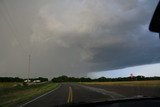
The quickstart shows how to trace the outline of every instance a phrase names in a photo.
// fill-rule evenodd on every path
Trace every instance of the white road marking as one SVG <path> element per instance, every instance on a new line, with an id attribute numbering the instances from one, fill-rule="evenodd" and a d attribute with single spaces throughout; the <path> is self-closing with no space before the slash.
<path id="1" fill-rule="evenodd" d="M 61 85 L 61 84 L 53 90 L 50 91 L 46 93 L 41 95 L 42 96 L 36 97 L 36 98 L 25 103 L 19 106 L 19 107 L 23 107 L 28 104 L 35 101 L 40 98 L 48 94 L 49 94 L 54 91 L 58 89 Z"/>
<path id="2" fill-rule="evenodd" d="M 94 87 L 92 87 L 84 85 L 76 84 L 80 86 L 88 89 L 102 94 L 110 96 L 112 99 L 117 99 L 122 98 L 120 99 L 125 98 L 125 96 L 114 92 L 105 90 L 100 88 Z"/>

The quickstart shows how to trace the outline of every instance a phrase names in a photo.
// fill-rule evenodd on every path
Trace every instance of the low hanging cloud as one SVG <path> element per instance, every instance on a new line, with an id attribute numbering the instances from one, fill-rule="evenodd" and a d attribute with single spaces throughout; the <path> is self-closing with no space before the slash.
<path id="1" fill-rule="evenodd" d="M 159 41 L 155 34 L 148 31 L 148 25 L 152 16 L 158 0 L 154 1 L 136 0 L 121 0 L 123 1 L 115 0 L 94 0 L 90 1 L 86 0 L 67 0 L 61 1 L 57 0 L 51 1 L 46 1 L 40 0 L 40 4 L 34 5 L 37 2 L 28 1 L 28 4 L 33 3 L 29 6 L 33 7 L 34 11 L 28 10 L 28 16 L 25 14 L 28 18 L 27 22 L 23 22 L 23 24 L 28 23 L 29 30 L 24 32 L 28 32 L 28 35 L 26 39 L 23 38 L 18 35 L 17 38 L 21 41 L 26 41 L 28 42 L 22 43 L 23 47 L 26 47 L 27 52 L 32 54 L 32 59 L 31 64 L 32 76 L 45 76 L 50 77 L 62 75 L 77 76 L 85 76 L 88 72 L 100 71 L 123 68 L 127 67 L 152 63 L 158 63 L 160 60 L 159 56 L 160 52 L 160 46 Z M 22 54 L 19 58 L 20 61 L 24 60 Z M 19 24 L 17 18 L 12 20 Z M 24 14 L 23 12 L 27 10 L 22 9 L 20 13 Z M 18 30 L 25 30 L 17 26 Z M 14 42 L 16 46 L 13 48 L 17 48 L 16 42 Z M 32 15 L 33 20 L 29 19 Z M 16 70 L 17 74 L 21 71 Z M 10 3 L 10 0 L 5 4 Z M 18 4 L 21 4 L 20 0 Z M 10 73 L 10 70 L 6 71 Z M 14 10 L 11 11 L 14 13 Z"/>

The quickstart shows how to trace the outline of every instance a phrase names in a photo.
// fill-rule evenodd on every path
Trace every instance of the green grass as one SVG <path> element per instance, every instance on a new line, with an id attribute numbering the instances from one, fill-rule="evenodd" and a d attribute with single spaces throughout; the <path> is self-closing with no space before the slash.
<path id="1" fill-rule="evenodd" d="M 21 83 L 16 82 L 0 82 L 0 89 L 3 88 L 8 88 L 16 86 L 16 85 Z"/>
<path id="2" fill-rule="evenodd" d="M 43 84 L 34 85 L 28 86 L 19 86 L 13 87 L 2 89 L 0 91 L 0 107 L 7 107 L 14 106 L 20 104 L 21 104 L 26 101 L 28 101 L 32 99 L 49 91 L 54 89 L 60 85 L 57 83 L 45 83 Z M 2 84 L 1 82 L 0 84 Z M 3 84 L 5 84 L 4 82 Z M 6 84 L 8 84 L 7 82 Z"/>
<path id="3" fill-rule="evenodd" d="M 150 87 L 160 87 L 160 80 L 150 80 L 146 81 L 130 81 L 116 82 L 81 82 L 81 84 L 93 85 L 93 84 L 97 85 L 101 85 L 116 86 L 135 86 Z"/>

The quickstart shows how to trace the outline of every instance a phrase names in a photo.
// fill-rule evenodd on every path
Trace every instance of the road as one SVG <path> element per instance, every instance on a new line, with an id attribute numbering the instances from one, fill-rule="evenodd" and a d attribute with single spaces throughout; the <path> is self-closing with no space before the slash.
<path id="1" fill-rule="evenodd" d="M 137 96 L 152 97 L 160 97 L 160 87 L 154 87 L 148 86 L 150 87 L 138 86 L 122 86 L 114 85 L 116 86 L 112 85 L 111 86 L 107 85 L 109 86 L 105 85 L 100 85 L 92 84 L 88 86 L 93 87 L 94 87 L 102 89 L 109 91 L 115 92 L 123 95 L 127 97 L 131 97 L 130 98 Z"/>
<path id="2" fill-rule="evenodd" d="M 62 83 L 58 88 L 48 93 L 30 101 L 23 104 L 19 107 L 51 107 L 64 104 L 77 103 L 92 102 L 97 101 L 101 101 L 121 98 L 125 96 L 123 96 L 121 95 L 113 92 L 107 91 L 103 89 L 92 87 L 87 86 L 79 84 L 73 83 Z"/>

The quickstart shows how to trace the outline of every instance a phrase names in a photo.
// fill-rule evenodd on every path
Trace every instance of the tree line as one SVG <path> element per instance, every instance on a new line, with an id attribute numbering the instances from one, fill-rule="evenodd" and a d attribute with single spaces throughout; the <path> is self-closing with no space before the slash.
<path id="1" fill-rule="evenodd" d="M 0 77 L 0 82 L 23 82 L 27 79 L 23 79 L 18 77 Z M 37 78 L 30 78 L 29 80 L 33 81 L 36 80 L 40 80 L 42 82 L 48 81 L 48 78 L 39 77 Z"/>
<path id="2" fill-rule="evenodd" d="M 52 82 L 107 82 L 122 81 L 135 81 L 150 80 L 160 80 L 160 77 L 149 77 L 141 76 L 127 77 L 112 78 L 101 77 L 96 79 L 87 78 L 83 77 L 79 78 L 74 77 L 70 77 L 63 75 L 64 76 L 54 77 L 52 80 Z"/>
<path id="3" fill-rule="evenodd" d="M 134 81 L 149 80 L 160 80 L 160 77 L 151 77 L 139 76 L 141 75 L 132 77 L 127 77 L 111 78 L 101 77 L 96 79 L 92 79 L 87 77 L 82 77 L 78 78 L 74 77 L 67 77 L 69 76 L 61 75 L 63 76 L 55 77 L 51 80 L 54 82 L 107 82 L 122 81 Z M 24 82 L 26 79 L 21 78 L 17 77 L 0 77 L 0 82 Z M 40 80 L 42 82 L 49 81 L 48 78 L 39 77 L 37 78 L 30 78 L 31 81 L 38 80 Z"/>

